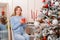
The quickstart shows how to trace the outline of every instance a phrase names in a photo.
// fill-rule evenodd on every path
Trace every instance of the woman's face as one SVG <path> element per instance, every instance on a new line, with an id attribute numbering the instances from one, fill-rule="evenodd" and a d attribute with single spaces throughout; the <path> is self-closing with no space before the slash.
<path id="1" fill-rule="evenodd" d="M 20 8 L 17 8 L 16 13 L 16 15 L 20 15 L 21 13 L 22 12 Z"/>

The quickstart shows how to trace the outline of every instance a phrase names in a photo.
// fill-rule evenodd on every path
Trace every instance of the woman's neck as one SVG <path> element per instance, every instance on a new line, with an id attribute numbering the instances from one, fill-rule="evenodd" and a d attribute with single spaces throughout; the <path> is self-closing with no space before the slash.
<path id="1" fill-rule="evenodd" d="M 20 15 L 15 15 L 18 16 Z"/>

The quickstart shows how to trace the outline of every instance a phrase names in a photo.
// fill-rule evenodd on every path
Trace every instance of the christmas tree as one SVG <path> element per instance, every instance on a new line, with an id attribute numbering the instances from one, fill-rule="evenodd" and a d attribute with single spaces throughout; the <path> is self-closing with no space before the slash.
<path id="1" fill-rule="evenodd" d="M 40 10 L 40 15 L 37 17 L 44 18 L 44 19 L 49 19 L 50 23 L 52 23 L 52 21 L 56 22 L 56 24 L 58 24 L 58 19 L 60 15 L 59 15 L 59 13 L 58 13 L 60 9 L 59 9 L 59 0 L 42 0 L 42 3 L 43 3 L 42 9 Z M 56 20 L 54 20 L 54 17 Z M 55 23 L 53 23 L 54 25 Z M 41 15 L 42 12 L 42 15 Z M 42 16 L 43 15 L 43 16 Z M 57 20 L 57 21 L 56 21 Z"/>
<path id="2" fill-rule="evenodd" d="M 43 6 L 42 6 L 42 9 L 40 10 L 40 14 L 38 15 L 38 17 L 37 17 L 38 19 L 37 20 L 39 20 L 40 24 L 43 22 L 44 23 L 48 24 L 49 26 L 48 27 L 46 26 L 46 27 L 42 28 L 42 30 L 40 31 L 40 34 L 39 34 L 40 36 L 37 37 L 39 37 L 42 38 L 43 37 L 43 39 L 42 40 L 46 40 L 46 36 L 48 36 L 47 38 L 49 40 L 50 39 L 50 40 L 58 40 L 58 38 L 55 38 L 55 39 L 52 38 L 51 39 L 49 38 L 48 34 L 52 34 L 53 35 L 55 34 L 58 33 L 59 30 L 56 29 L 58 28 L 59 20 L 60 20 L 59 16 L 60 17 L 60 12 L 59 11 L 60 11 L 59 7 L 60 8 L 60 3 L 59 0 L 42 0 Z M 55 33 L 53 33 L 53 30 L 57 30 L 57 32 L 54 31 Z M 57 34 L 57 36 L 60 36 Z M 42 20 L 44 20 L 42 21 Z M 54 26 L 52 27 L 52 26 Z M 50 30 L 48 31 L 48 30 Z M 51 35 L 50 36 L 51 37 Z M 40 18 L 40 19 L 39 19 Z M 44 22 L 43 21 L 44 21 Z M 41 28 L 41 27 L 40 27 Z M 53 37 L 53 36 L 52 37 Z"/>

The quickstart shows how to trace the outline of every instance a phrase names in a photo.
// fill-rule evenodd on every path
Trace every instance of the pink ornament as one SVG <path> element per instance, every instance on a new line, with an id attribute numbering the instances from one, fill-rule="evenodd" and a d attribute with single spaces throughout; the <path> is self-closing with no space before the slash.
<path id="1" fill-rule="evenodd" d="M 49 5 L 53 6 L 55 4 L 52 3 Z"/>
<path id="2" fill-rule="evenodd" d="M 46 2 L 46 0 L 42 0 L 42 2 Z"/>

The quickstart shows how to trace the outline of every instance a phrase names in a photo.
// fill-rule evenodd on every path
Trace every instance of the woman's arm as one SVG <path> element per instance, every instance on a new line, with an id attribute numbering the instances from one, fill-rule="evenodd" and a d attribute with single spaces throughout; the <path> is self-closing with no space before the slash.
<path id="1" fill-rule="evenodd" d="M 17 29 L 21 24 L 20 22 L 16 23 L 15 22 L 14 18 L 11 18 L 10 20 L 11 26 L 13 30 Z"/>
<path id="2" fill-rule="evenodd" d="M 22 20 L 22 25 L 24 29 L 27 27 L 27 23 L 26 25 L 27 21 L 25 17 L 22 17 L 23 21 Z"/>
<path id="3" fill-rule="evenodd" d="M 23 24 L 23 28 L 26 29 L 27 25 L 28 24 Z"/>

